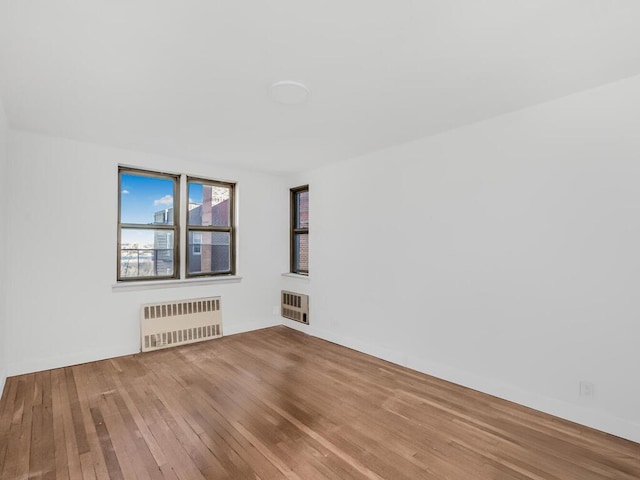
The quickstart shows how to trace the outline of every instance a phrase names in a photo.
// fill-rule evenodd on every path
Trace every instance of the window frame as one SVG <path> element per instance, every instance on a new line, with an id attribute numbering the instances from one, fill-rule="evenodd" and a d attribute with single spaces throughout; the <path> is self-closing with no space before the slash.
<path id="1" fill-rule="evenodd" d="M 180 175 L 165 173 L 122 166 L 118 166 L 118 213 L 117 236 L 117 262 L 116 277 L 118 282 L 154 281 L 159 280 L 176 279 L 180 279 L 180 259 L 179 255 L 180 235 Z M 123 174 L 129 174 L 173 181 L 173 225 L 163 225 L 128 223 L 122 223 L 122 178 Z M 122 250 L 122 229 L 152 230 L 165 230 L 173 232 L 174 237 L 173 244 L 173 275 L 122 277 L 121 272 Z"/>
<path id="2" fill-rule="evenodd" d="M 299 203 L 298 199 L 300 193 L 305 192 L 309 193 L 309 184 L 290 189 L 290 273 L 300 275 L 309 276 L 309 269 L 305 270 L 297 269 L 296 255 L 295 242 L 297 236 L 306 234 L 308 237 L 309 233 L 309 228 L 308 223 L 306 228 L 300 228 L 296 226 L 299 209 Z"/>
<path id="3" fill-rule="evenodd" d="M 217 226 L 209 225 L 207 226 L 189 225 L 189 212 L 187 207 L 185 221 L 185 278 L 209 277 L 220 276 L 228 276 L 236 274 L 236 241 L 235 208 L 236 183 L 191 176 L 187 175 L 185 185 L 187 198 L 189 194 L 189 184 L 191 183 L 228 188 L 230 192 L 229 199 L 229 226 Z M 194 232 L 229 233 L 230 265 L 229 271 L 219 272 L 201 272 L 189 273 L 189 248 L 188 241 L 190 232 Z"/>

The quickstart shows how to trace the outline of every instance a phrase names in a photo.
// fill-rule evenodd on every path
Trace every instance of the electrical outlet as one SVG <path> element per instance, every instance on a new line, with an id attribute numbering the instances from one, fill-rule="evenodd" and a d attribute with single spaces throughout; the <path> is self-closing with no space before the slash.
<path id="1" fill-rule="evenodd" d="M 579 384 L 579 395 L 584 398 L 593 398 L 595 393 L 595 388 L 593 383 L 586 381 L 580 381 Z"/>
<path id="2" fill-rule="evenodd" d="M 280 314 L 280 307 L 278 306 L 274 306 L 273 309 L 273 315 L 276 316 Z"/>

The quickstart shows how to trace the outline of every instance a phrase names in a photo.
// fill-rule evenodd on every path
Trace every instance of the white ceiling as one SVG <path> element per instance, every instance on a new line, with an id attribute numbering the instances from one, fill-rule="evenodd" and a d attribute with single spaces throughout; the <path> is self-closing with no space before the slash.
<path id="1" fill-rule="evenodd" d="M 275 172 L 299 171 L 453 128 L 640 73 L 640 0 L 111 0 L 0 0 L 0 80 L 4 104 L 11 127 L 172 156 Z M 312 91 L 308 104 L 284 107 L 271 101 L 267 87 L 278 80 L 303 81 Z"/>

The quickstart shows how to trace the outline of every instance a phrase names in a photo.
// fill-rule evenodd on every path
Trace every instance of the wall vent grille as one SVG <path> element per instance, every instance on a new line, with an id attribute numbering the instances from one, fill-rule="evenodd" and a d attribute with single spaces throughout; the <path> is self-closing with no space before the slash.
<path id="1" fill-rule="evenodd" d="M 141 311 L 141 348 L 143 352 L 202 341 L 222 337 L 222 327 L 220 305 L 220 297 L 212 297 L 142 305 Z"/>
<path id="2" fill-rule="evenodd" d="M 286 318 L 300 322 L 305 324 L 309 324 L 309 296 L 307 295 L 282 290 L 281 293 L 281 308 L 282 316 Z"/>

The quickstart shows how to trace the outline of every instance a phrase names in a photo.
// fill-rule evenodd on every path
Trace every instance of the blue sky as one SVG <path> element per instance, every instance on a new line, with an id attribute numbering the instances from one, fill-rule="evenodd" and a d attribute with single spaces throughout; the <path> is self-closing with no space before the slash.
<path id="1" fill-rule="evenodd" d="M 153 222 L 155 212 L 168 208 L 173 208 L 173 183 L 171 180 L 128 174 L 123 173 L 121 183 L 121 223 L 131 223 L 148 224 Z"/>
<path id="2" fill-rule="evenodd" d="M 150 224 L 154 221 L 154 213 L 158 211 L 173 207 L 173 184 L 172 180 L 123 173 L 121 179 L 121 223 Z M 123 229 L 121 243 L 153 244 L 153 231 L 147 230 L 129 230 Z M 189 202 L 202 203 L 202 185 L 194 183 L 189 185 Z"/>
<path id="3" fill-rule="evenodd" d="M 123 173 L 121 180 L 121 223 L 130 223 L 149 224 L 153 222 L 155 212 L 173 207 L 173 182 L 169 180 Z M 129 230 L 123 229 L 121 243 L 153 244 L 153 231 L 147 230 Z"/>
<path id="4" fill-rule="evenodd" d="M 189 186 L 188 197 L 190 203 L 195 203 L 202 204 L 203 197 L 202 196 L 202 184 L 196 183 L 190 183 Z"/>

